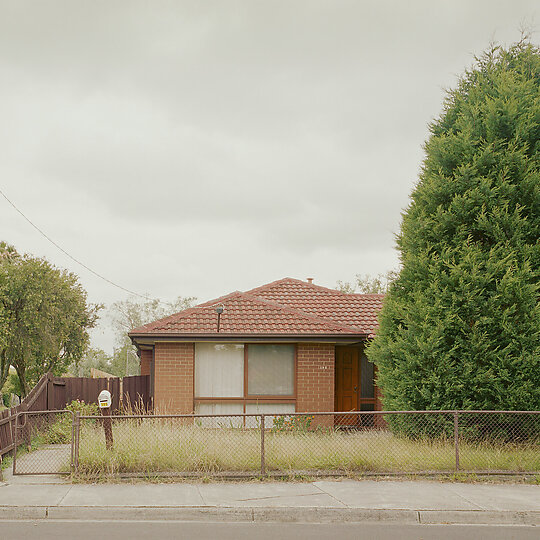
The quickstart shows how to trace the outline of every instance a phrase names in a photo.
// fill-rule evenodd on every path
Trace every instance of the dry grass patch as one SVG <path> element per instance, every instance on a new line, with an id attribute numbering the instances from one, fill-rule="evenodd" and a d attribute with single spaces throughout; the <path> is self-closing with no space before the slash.
<path id="1" fill-rule="evenodd" d="M 79 472 L 84 475 L 131 473 L 150 474 L 171 472 L 182 473 L 196 472 L 202 475 L 221 472 L 258 473 L 261 463 L 261 433 L 258 429 L 220 428 L 205 428 L 169 420 L 145 419 L 141 421 L 131 420 L 114 422 L 114 450 L 105 450 L 103 427 L 89 422 L 82 425 L 79 460 Z M 265 432 L 265 459 L 267 471 L 291 472 L 296 471 L 330 471 L 347 473 L 362 472 L 389 472 L 452 471 L 455 465 L 455 452 L 453 440 L 435 439 L 414 440 L 395 436 L 387 431 L 360 431 L 320 430 L 322 431 Z M 540 471 L 540 448 L 538 443 L 518 444 L 474 444 L 462 442 L 460 446 L 461 467 L 465 470 Z"/>

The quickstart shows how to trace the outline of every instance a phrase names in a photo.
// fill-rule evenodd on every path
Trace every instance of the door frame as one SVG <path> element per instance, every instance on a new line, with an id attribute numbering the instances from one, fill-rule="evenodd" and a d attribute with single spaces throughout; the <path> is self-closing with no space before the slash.
<path id="1" fill-rule="evenodd" d="M 372 398 L 365 398 L 361 397 L 361 384 L 363 376 L 361 366 L 361 358 L 364 353 L 365 344 L 363 343 L 352 345 L 336 345 L 335 358 L 335 371 L 334 400 L 334 411 L 337 411 L 338 391 L 339 379 L 337 375 L 338 365 L 338 348 L 348 348 L 355 349 L 359 352 L 356 356 L 358 380 L 356 385 L 358 389 L 356 393 L 356 401 L 354 411 L 369 410 L 377 410 L 377 388 L 374 380 L 374 392 Z M 364 408 L 361 406 L 368 406 L 372 405 L 372 409 Z M 374 378 L 375 380 L 376 367 L 374 369 Z"/>

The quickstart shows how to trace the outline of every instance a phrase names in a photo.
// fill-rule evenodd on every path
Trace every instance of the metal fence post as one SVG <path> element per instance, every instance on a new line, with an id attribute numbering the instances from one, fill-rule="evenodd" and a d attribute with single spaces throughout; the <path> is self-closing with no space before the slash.
<path id="1" fill-rule="evenodd" d="M 70 471 L 73 476 L 74 473 L 74 449 L 75 443 L 74 445 L 75 433 L 75 415 L 72 410 L 71 413 L 72 417 L 71 436 L 70 461 Z"/>
<path id="2" fill-rule="evenodd" d="M 454 435 L 455 457 L 455 467 L 456 471 L 459 471 L 460 466 L 459 459 L 459 429 L 458 416 L 458 412 L 457 410 L 453 412 L 454 420 Z"/>
<path id="3" fill-rule="evenodd" d="M 13 451 L 12 449 L 13 455 L 12 471 L 13 475 L 15 475 L 16 467 L 16 461 L 18 446 L 18 421 L 19 415 L 18 412 L 15 416 L 15 427 L 13 432 L 13 436 L 12 440 L 13 444 Z"/>
<path id="4" fill-rule="evenodd" d="M 261 415 L 261 421 L 260 425 L 261 433 L 261 476 L 265 476 L 265 415 Z"/>
<path id="5" fill-rule="evenodd" d="M 79 452 L 80 430 L 80 413 L 78 410 L 75 415 L 74 438 L 74 471 L 75 475 L 78 471 L 79 465 Z"/>

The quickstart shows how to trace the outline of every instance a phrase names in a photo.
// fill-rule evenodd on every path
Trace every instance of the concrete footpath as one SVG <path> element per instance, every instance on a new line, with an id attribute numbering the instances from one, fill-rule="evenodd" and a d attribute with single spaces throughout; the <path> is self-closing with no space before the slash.
<path id="1" fill-rule="evenodd" d="M 71 484 L 58 477 L 12 477 L 0 484 L 0 520 L 43 519 L 66 520 L 167 520 L 202 522 L 295 522 L 299 523 L 388 522 L 412 524 L 455 524 L 540 525 L 540 485 L 503 483 L 499 484 L 444 483 L 435 481 L 369 480 L 324 480 L 312 482 L 266 482 L 175 483 L 165 484 L 136 483 L 102 484 Z"/>

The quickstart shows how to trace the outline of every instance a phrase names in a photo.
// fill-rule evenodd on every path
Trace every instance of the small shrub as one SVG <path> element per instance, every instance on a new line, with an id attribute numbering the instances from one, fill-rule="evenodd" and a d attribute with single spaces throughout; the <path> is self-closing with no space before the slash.
<path id="1" fill-rule="evenodd" d="M 71 441 L 72 433 L 72 423 L 73 419 L 72 415 L 66 413 L 62 414 L 58 413 L 59 419 L 48 426 L 44 436 L 45 442 L 48 444 L 66 444 Z M 76 399 L 66 406 L 66 409 L 74 413 L 78 412 L 83 416 L 97 416 L 99 411 L 97 404 L 93 403 L 85 403 L 84 401 Z"/>
<path id="2" fill-rule="evenodd" d="M 3 455 L 5 456 L 0 457 L 0 468 L 1 470 L 5 470 L 11 467 L 12 467 L 13 459 L 11 456 Z"/>
<path id="3" fill-rule="evenodd" d="M 74 413 L 79 412 L 83 416 L 99 416 L 99 409 L 97 403 L 87 403 L 82 400 L 78 400 L 73 400 L 70 404 L 66 405 L 66 409 L 71 411 Z"/>
<path id="4" fill-rule="evenodd" d="M 272 432 L 305 432 L 309 430 L 314 417 L 313 415 L 290 416 L 286 415 L 282 415 L 275 418 L 274 421 Z"/>

